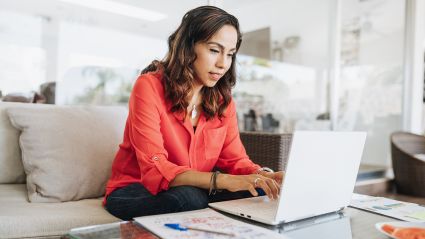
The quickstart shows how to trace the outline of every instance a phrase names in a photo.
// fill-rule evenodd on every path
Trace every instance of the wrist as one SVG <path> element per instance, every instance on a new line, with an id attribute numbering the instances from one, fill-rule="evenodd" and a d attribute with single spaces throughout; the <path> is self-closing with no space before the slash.
<path id="1" fill-rule="evenodd" d="M 232 175 L 226 174 L 218 174 L 217 177 L 216 181 L 217 187 L 217 189 L 226 189 L 226 182 L 230 181 L 227 179 Z"/>

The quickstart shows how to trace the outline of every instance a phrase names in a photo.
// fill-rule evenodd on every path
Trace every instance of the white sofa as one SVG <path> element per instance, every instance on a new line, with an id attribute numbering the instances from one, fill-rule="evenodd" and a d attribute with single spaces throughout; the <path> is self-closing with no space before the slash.
<path id="1" fill-rule="evenodd" d="M 108 213 L 102 206 L 102 198 L 107 180 L 110 174 L 112 161 L 122 139 L 128 111 L 126 107 L 87 107 L 63 106 L 0 102 L 0 238 L 59 238 L 73 228 L 83 226 L 120 221 Z M 291 134 L 276 134 L 252 132 L 241 132 L 241 139 L 245 146 L 247 153 L 254 162 L 271 167 L 276 170 L 284 170 L 291 140 Z"/>
<path id="2" fill-rule="evenodd" d="M 68 232 L 72 228 L 90 225 L 114 222 L 119 220 L 108 213 L 102 206 L 102 197 L 106 181 L 110 174 L 111 163 L 122 139 L 127 111 L 126 107 L 85 107 L 44 105 L 0 102 L 0 238 L 58 238 Z"/>

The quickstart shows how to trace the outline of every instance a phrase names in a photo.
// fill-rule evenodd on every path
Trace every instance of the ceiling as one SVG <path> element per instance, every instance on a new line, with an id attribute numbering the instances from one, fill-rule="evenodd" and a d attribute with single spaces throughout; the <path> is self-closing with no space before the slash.
<path id="1" fill-rule="evenodd" d="M 113 14 L 98 10 L 81 7 L 58 0 L 0 0 L 0 9 L 4 10 L 8 10 L 46 17 L 48 19 L 57 19 L 64 20 L 68 22 L 88 24 L 94 26 L 109 28 L 136 34 L 148 35 L 153 37 L 166 38 L 179 23 L 182 17 L 188 10 L 207 3 L 207 0 L 179 0 L 177 4 L 170 4 L 170 1 L 164 0 L 157 0 L 153 1 L 147 0 L 114 0 L 120 2 L 135 6 L 139 6 L 145 9 L 157 11 L 166 15 L 166 18 L 157 22 L 151 22 L 121 15 Z"/>
<path id="2" fill-rule="evenodd" d="M 81 7 L 58 0 L 0 0 L 0 9 L 14 11 L 41 16 L 47 19 L 58 19 L 74 23 L 81 23 L 94 26 L 113 29 L 130 33 L 166 39 L 179 24 L 183 15 L 190 9 L 207 4 L 209 0 L 180 0 L 176 1 L 164 0 L 112 0 L 114 1 L 128 4 L 159 12 L 168 16 L 164 19 L 157 22 L 151 22 L 93 9 Z M 318 16 L 314 19 L 322 19 L 324 14 L 332 8 L 333 1 L 301 0 L 265 0 L 261 1 L 253 0 L 236 0 L 226 1 L 219 1 L 224 9 L 238 16 L 241 22 L 242 30 L 252 31 L 273 25 L 272 37 L 283 35 L 298 35 L 304 31 L 314 32 L 315 29 L 320 29 L 321 25 L 326 24 L 327 19 L 311 21 L 310 16 Z M 342 19 L 362 16 L 361 22 L 366 30 L 382 34 L 403 28 L 403 21 L 394 21 L 401 17 L 395 17 L 393 12 L 401 14 L 405 13 L 393 8 L 399 8 L 401 4 L 387 4 L 390 2 L 401 3 L 405 0 L 342 0 Z M 265 24 L 269 26 L 261 26 Z M 304 27 L 309 29 L 301 29 Z"/>

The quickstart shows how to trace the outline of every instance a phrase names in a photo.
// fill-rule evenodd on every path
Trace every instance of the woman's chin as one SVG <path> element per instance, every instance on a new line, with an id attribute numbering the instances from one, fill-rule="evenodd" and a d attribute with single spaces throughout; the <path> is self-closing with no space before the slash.
<path id="1" fill-rule="evenodd" d="M 213 82 L 209 83 L 206 85 L 204 86 L 210 88 L 211 88 L 215 86 L 217 82 Z"/>
<path id="2" fill-rule="evenodd" d="M 204 86 L 209 87 L 210 87 L 210 88 L 215 86 L 218 82 L 218 80 L 213 80 L 209 79 L 211 80 L 206 81 L 206 85 L 205 83 Z"/>

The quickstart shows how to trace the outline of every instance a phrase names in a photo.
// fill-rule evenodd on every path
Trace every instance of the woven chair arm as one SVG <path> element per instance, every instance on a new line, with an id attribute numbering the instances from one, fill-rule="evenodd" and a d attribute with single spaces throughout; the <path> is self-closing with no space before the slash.
<path id="1" fill-rule="evenodd" d="M 245 147 L 247 153 L 250 158 L 253 162 L 258 164 L 263 167 L 269 167 L 274 170 L 277 171 L 285 170 L 292 138 L 292 134 L 281 134 L 261 132 L 240 132 L 241 140 Z"/>

